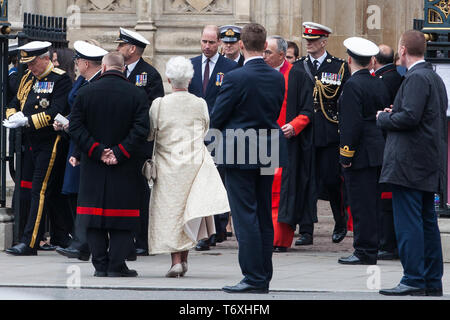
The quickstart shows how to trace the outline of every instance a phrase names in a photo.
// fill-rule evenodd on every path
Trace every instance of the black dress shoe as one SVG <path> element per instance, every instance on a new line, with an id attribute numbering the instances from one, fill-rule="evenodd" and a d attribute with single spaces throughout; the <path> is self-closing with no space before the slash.
<path id="1" fill-rule="evenodd" d="M 107 277 L 137 277 L 138 275 L 137 271 L 126 268 L 121 271 L 116 272 L 112 272 L 108 271 L 107 273 Z"/>
<path id="2" fill-rule="evenodd" d="M 401 283 L 396 287 L 391 289 L 384 289 L 379 291 L 380 294 L 390 296 L 425 296 L 426 294 L 426 290 L 422 288 L 413 287 L 405 285 Z"/>
<path id="3" fill-rule="evenodd" d="M 441 288 L 427 288 L 426 291 L 426 295 L 429 296 L 438 297 L 442 297 L 443 295 L 443 289 Z"/>
<path id="4" fill-rule="evenodd" d="M 383 251 L 379 251 L 377 255 L 377 259 L 380 260 L 398 260 L 399 258 L 398 254 L 393 252 Z"/>
<path id="5" fill-rule="evenodd" d="M 283 253 L 287 252 L 287 248 L 285 247 L 283 247 L 277 246 L 273 248 L 273 252 L 279 253 Z"/>
<path id="6" fill-rule="evenodd" d="M 303 233 L 305 234 L 301 234 L 300 238 L 295 242 L 295 245 L 298 246 L 303 246 L 312 245 L 313 243 L 313 236 L 307 233 Z"/>
<path id="7" fill-rule="evenodd" d="M 105 277 L 109 276 L 107 274 L 107 272 L 103 271 L 95 271 L 94 276 L 95 277 Z"/>
<path id="8" fill-rule="evenodd" d="M 57 247 L 46 243 L 43 243 L 45 244 L 39 246 L 37 250 L 44 251 L 55 251 Z"/>
<path id="9" fill-rule="evenodd" d="M 338 263 L 342 264 L 351 265 L 376 265 L 376 261 L 371 261 L 367 259 L 361 259 L 356 256 L 353 254 L 352 256 L 340 258 L 338 261 Z"/>
<path id="10" fill-rule="evenodd" d="M 241 282 L 234 286 L 226 286 L 222 288 L 223 291 L 229 293 L 241 293 L 260 294 L 267 294 L 269 291 L 267 287 L 262 288 L 260 287 L 256 287 L 248 284 L 244 282 Z"/>
<path id="11" fill-rule="evenodd" d="M 23 243 L 20 243 L 6 250 L 6 253 L 18 256 L 36 256 L 37 254 L 37 250 L 29 247 L 29 246 Z"/>
<path id="12" fill-rule="evenodd" d="M 80 254 L 80 251 L 77 249 L 73 248 L 69 246 L 70 247 L 65 248 L 59 247 L 56 248 L 56 252 L 68 258 L 79 258 Z"/>
<path id="13" fill-rule="evenodd" d="M 232 237 L 233 236 L 232 232 L 226 232 L 226 236 L 228 237 Z"/>
<path id="14" fill-rule="evenodd" d="M 209 246 L 216 246 L 217 241 L 217 237 L 216 234 L 214 234 L 209 238 L 208 242 Z"/>
<path id="15" fill-rule="evenodd" d="M 149 254 L 148 250 L 143 249 L 139 248 L 137 248 L 136 251 L 136 255 L 139 256 L 149 256 Z"/>
<path id="16" fill-rule="evenodd" d="M 210 250 L 210 249 L 209 245 L 208 240 L 200 240 L 197 244 L 195 248 L 196 251 L 206 251 Z"/>
<path id="17" fill-rule="evenodd" d="M 340 231 L 334 231 L 332 237 L 333 244 L 334 243 L 340 243 L 346 237 L 347 231 L 348 230 L 342 230 Z"/>
<path id="18" fill-rule="evenodd" d="M 221 243 L 227 240 L 227 236 L 226 233 L 219 233 L 221 234 L 216 234 L 216 241 L 217 243 Z"/>

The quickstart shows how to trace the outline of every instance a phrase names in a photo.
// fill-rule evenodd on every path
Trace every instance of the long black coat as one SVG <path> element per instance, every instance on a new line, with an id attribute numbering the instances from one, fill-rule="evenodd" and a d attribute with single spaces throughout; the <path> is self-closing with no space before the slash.
<path id="1" fill-rule="evenodd" d="M 81 173 L 77 212 L 81 222 L 85 227 L 112 229 L 133 230 L 138 226 L 139 220 L 141 198 L 143 194 L 141 187 L 142 178 L 139 153 L 149 133 L 149 109 L 148 98 L 144 92 L 128 82 L 120 72 L 108 71 L 97 81 L 80 89 L 72 110 L 69 128 L 70 135 L 81 151 Z M 111 148 L 120 164 L 113 166 L 108 166 L 100 160 L 102 153 L 107 148 Z"/>
<path id="2" fill-rule="evenodd" d="M 434 72 L 431 63 L 420 63 L 408 71 L 395 100 L 392 114 L 384 113 L 380 114 L 377 125 L 388 132 L 382 172 L 380 182 L 394 184 L 427 192 L 439 192 L 444 193 L 446 184 L 447 174 L 447 116 L 448 100 L 445 85 L 440 77 Z"/>
<path id="3" fill-rule="evenodd" d="M 278 214 L 278 221 L 291 225 L 294 229 L 304 214 L 312 215 L 312 220 L 317 223 L 317 211 L 314 199 L 315 199 L 314 164 L 313 124 L 309 124 L 299 135 L 287 140 L 288 157 L 289 161 L 288 167 L 283 170 L 281 186 L 279 211 Z M 286 115 L 286 123 L 288 123 L 300 115 L 307 116 L 311 121 L 314 117 L 313 104 L 313 84 L 304 70 L 297 63 L 291 70 L 289 76 Z"/>

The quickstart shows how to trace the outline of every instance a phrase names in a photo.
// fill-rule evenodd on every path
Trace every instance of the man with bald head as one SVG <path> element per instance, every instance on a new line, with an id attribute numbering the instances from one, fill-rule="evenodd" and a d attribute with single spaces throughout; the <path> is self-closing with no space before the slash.
<path id="1" fill-rule="evenodd" d="M 386 185 L 382 185 L 382 195 L 379 218 L 379 245 L 378 260 L 393 260 L 398 259 L 398 255 L 397 242 L 395 236 L 392 203 L 392 196 L 391 189 Z M 397 71 L 394 61 L 395 54 L 393 49 L 385 44 L 382 44 L 378 46 L 380 50 L 379 54 L 374 57 L 374 62 L 375 76 L 381 79 L 387 88 L 390 96 L 390 105 L 393 104 L 397 93 L 402 83 L 403 78 Z"/>
<path id="2" fill-rule="evenodd" d="M 80 89 L 72 110 L 69 128 L 70 135 L 81 152 L 81 167 L 77 214 L 81 225 L 87 228 L 87 240 L 92 253 L 92 262 L 95 268 L 94 277 L 137 277 L 137 272 L 126 267 L 125 260 L 133 247 L 133 234 L 139 227 L 142 201 L 144 196 L 141 186 L 141 167 L 140 156 L 149 132 L 149 108 L 148 97 L 145 91 L 128 82 L 124 75 L 124 58 L 120 52 L 112 52 L 104 56 L 102 63 L 102 74 L 99 80 Z"/>
<path id="3" fill-rule="evenodd" d="M 188 89 L 190 93 L 206 100 L 210 114 L 215 103 L 216 99 L 227 73 L 238 67 L 237 63 L 219 54 L 218 50 L 221 43 L 220 36 L 220 30 L 218 26 L 212 25 L 208 25 L 203 28 L 201 39 L 201 47 L 202 55 L 191 59 L 194 69 L 194 76 L 190 84 Z M 210 249 L 210 245 L 215 246 L 217 242 L 221 242 L 226 239 L 226 227 L 228 223 L 229 213 L 225 213 L 220 215 L 215 216 L 216 235 L 211 236 L 210 239 L 200 240 L 196 248 L 197 251 L 205 251 Z"/>
<path id="4" fill-rule="evenodd" d="M 398 90 L 402 82 L 402 78 L 398 72 L 394 63 L 394 58 L 395 54 L 393 49 L 385 44 L 379 45 L 380 53 L 375 57 L 374 62 L 375 76 L 383 80 L 387 87 L 389 91 L 392 103 L 393 103 Z"/>

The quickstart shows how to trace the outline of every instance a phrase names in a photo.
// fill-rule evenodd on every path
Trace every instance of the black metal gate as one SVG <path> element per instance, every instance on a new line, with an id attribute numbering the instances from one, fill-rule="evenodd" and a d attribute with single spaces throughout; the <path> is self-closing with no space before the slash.
<path id="1" fill-rule="evenodd" d="M 31 41 L 46 41 L 51 42 L 53 48 L 68 48 L 67 33 L 67 18 L 61 17 L 51 17 L 27 13 L 24 13 L 23 31 L 16 34 L 11 34 L 10 24 L 8 21 L 8 0 L 1 1 L 0 21 L 1 31 L 0 37 L 1 69 L 1 75 L 0 80 L 2 91 L 0 104 L 1 108 L 1 121 L 5 118 L 7 96 L 8 74 L 8 56 L 9 40 L 17 39 L 19 47 Z M 9 146 L 9 151 L 7 156 L 7 132 L 5 127 L 1 126 L 0 132 L 1 136 L 0 140 L 1 144 L 0 156 L 0 207 L 6 207 L 6 170 L 7 164 L 9 164 L 10 174 L 16 185 L 14 197 L 14 243 L 18 242 L 20 220 L 20 185 L 22 153 L 22 129 L 15 129 L 15 143 Z M 19 79 L 23 75 L 25 66 L 19 64 Z M 46 225 L 48 231 L 48 219 Z"/>

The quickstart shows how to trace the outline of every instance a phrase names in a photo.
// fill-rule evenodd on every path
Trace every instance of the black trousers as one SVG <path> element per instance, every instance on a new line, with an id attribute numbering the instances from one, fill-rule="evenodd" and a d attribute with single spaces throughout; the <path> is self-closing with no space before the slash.
<path id="1" fill-rule="evenodd" d="M 372 262 L 377 262 L 378 244 L 378 237 L 377 224 L 381 193 L 379 183 L 380 167 L 371 167 L 356 170 L 349 168 L 343 170 L 345 181 L 345 185 L 347 189 L 348 198 L 352 213 L 354 226 L 354 253 L 358 258 Z"/>
<path id="2" fill-rule="evenodd" d="M 238 241 L 239 249 L 238 256 L 245 283 L 263 288 L 268 287 L 273 273 L 272 257 L 274 233 L 271 211 L 271 196 L 273 179 L 273 175 L 267 176 L 261 175 L 260 170 L 251 170 L 229 169 L 227 167 L 225 182 L 230 205 L 233 216 L 234 227 Z"/>
<path id="3" fill-rule="evenodd" d="M 87 228 L 87 237 L 90 249 L 92 253 L 92 263 L 97 271 L 108 272 L 122 272 L 126 265 L 125 260 L 129 254 L 133 247 L 133 232 L 126 230 Z"/>
<path id="4" fill-rule="evenodd" d="M 31 145 L 32 149 L 33 168 L 30 210 L 21 241 L 32 248 L 37 248 L 42 235 L 44 218 L 46 212 L 49 216 L 51 225 L 53 229 L 52 240 L 53 244 L 67 247 L 70 241 L 69 233 L 71 226 L 68 222 L 71 220 L 69 207 L 65 198 L 61 195 L 61 191 L 64 173 L 66 154 L 67 156 L 67 144 L 58 136 L 50 141 L 42 141 L 35 145 Z"/>
<path id="5" fill-rule="evenodd" d="M 25 140 L 22 148 L 21 171 L 20 186 L 16 181 L 16 186 L 15 190 L 20 187 L 20 202 L 19 209 L 20 207 L 19 218 L 19 230 L 18 239 L 22 238 L 24 231 L 28 218 L 30 212 L 31 196 L 33 174 L 34 168 L 31 148 L 29 144 Z M 44 228 L 44 224 L 42 224 L 40 228 Z M 43 233 L 41 230 L 41 234 Z"/>
<path id="6" fill-rule="evenodd" d="M 85 254 L 90 254 L 89 246 L 87 240 L 87 228 L 83 225 L 82 225 L 77 217 L 76 211 L 78 194 L 69 194 L 68 197 L 70 209 L 74 219 L 74 225 L 73 229 L 71 233 L 72 237 L 72 241 L 70 247 L 76 249 Z"/>
<path id="7" fill-rule="evenodd" d="M 230 213 L 228 211 L 227 213 L 219 214 L 214 216 L 215 226 L 217 235 L 225 235 L 226 233 L 226 228 L 228 224 L 229 220 Z M 224 184 L 225 184 L 225 169 L 219 166 L 218 170 Z"/>
<path id="8" fill-rule="evenodd" d="M 343 178 L 342 180 L 339 159 L 339 146 L 335 146 L 319 147 L 315 147 L 316 171 L 316 178 L 318 197 L 320 199 L 329 200 L 335 222 L 334 231 L 341 231 L 347 229 L 347 215 L 344 207 L 343 198 Z M 311 215 L 304 215 L 301 219 L 299 226 L 299 231 L 301 234 L 306 233 L 313 235 L 314 231 L 314 222 L 312 219 Z M 315 199 L 316 203 L 319 199 Z"/>
<path id="9" fill-rule="evenodd" d="M 397 243 L 395 233 L 393 212 L 392 199 L 382 199 L 381 201 L 379 219 L 379 251 L 386 251 L 392 253 L 397 253 Z"/>
<path id="10" fill-rule="evenodd" d="M 142 201 L 140 207 L 140 224 L 138 232 L 135 235 L 135 249 L 143 249 L 148 252 L 148 238 L 149 216 L 149 208 L 150 196 L 151 192 L 146 178 L 142 175 L 142 186 L 141 188 L 143 193 L 142 196 Z"/>

